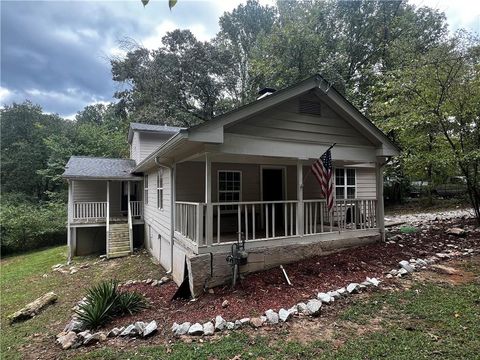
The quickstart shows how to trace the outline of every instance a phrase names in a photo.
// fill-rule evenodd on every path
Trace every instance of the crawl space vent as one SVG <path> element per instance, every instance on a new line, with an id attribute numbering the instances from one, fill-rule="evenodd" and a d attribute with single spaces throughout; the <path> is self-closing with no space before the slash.
<path id="1" fill-rule="evenodd" d="M 310 100 L 308 99 L 299 99 L 299 113 L 313 115 L 321 115 L 321 105 L 319 102 Z"/>

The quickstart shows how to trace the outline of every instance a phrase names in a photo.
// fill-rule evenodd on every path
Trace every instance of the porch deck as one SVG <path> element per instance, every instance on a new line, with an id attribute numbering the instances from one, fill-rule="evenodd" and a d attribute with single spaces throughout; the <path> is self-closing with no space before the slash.
<path id="1" fill-rule="evenodd" d="M 73 211 L 71 223 L 72 226 L 79 225 L 107 225 L 107 210 L 108 202 L 73 202 Z M 130 201 L 130 205 L 132 221 L 135 224 L 141 224 L 144 222 L 143 217 L 143 201 Z M 124 223 L 128 223 L 128 210 L 123 212 L 118 214 L 109 214 L 109 224 Z"/>

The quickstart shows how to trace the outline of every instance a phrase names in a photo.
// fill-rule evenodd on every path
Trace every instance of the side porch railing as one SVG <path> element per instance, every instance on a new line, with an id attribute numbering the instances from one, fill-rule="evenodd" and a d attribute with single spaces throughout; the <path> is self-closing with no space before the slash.
<path id="1" fill-rule="evenodd" d="M 376 228 L 376 199 L 341 199 L 335 200 L 333 211 L 328 212 L 325 199 L 314 199 L 301 202 L 296 200 L 280 201 L 224 202 L 212 203 L 211 230 L 212 237 L 207 240 L 206 207 L 206 203 L 188 202 L 176 202 L 175 209 L 175 231 L 198 246 L 223 244 L 243 239 L 247 241 L 285 238 L 306 235 L 312 235 L 331 232 L 341 232 Z M 299 212 L 300 205 L 303 204 L 303 212 Z"/>
<path id="2" fill-rule="evenodd" d="M 108 205 L 109 203 L 106 201 L 102 201 L 98 202 L 73 202 L 73 220 L 78 222 L 101 221 L 106 221 L 110 209 L 110 217 L 112 217 L 112 212 Z M 143 201 L 130 201 L 128 213 L 134 218 L 143 218 Z"/>

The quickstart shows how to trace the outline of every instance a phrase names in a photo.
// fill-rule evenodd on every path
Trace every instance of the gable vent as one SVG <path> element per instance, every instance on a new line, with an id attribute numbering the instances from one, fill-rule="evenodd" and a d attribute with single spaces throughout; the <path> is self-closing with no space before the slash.
<path id="1" fill-rule="evenodd" d="M 319 102 L 310 100 L 308 99 L 299 99 L 299 113 L 313 115 L 321 115 L 321 105 Z"/>

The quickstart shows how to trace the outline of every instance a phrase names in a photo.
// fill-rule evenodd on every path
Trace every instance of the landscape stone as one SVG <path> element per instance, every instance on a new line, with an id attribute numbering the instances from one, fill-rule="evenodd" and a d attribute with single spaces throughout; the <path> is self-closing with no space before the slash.
<path id="1" fill-rule="evenodd" d="M 71 331 L 67 333 L 60 333 L 63 335 L 58 336 L 57 334 L 57 341 L 62 347 L 62 349 L 66 350 L 68 349 L 77 347 L 81 345 L 81 343 L 78 336 L 75 332 Z"/>
<path id="2" fill-rule="evenodd" d="M 278 324 L 279 320 L 279 316 L 276 312 L 271 309 L 270 309 L 265 312 L 265 313 L 267 320 L 268 323 L 271 324 Z"/>
<path id="3" fill-rule="evenodd" d="M 403 260 L 399 262 L 399 264 L 401 268 L 406 270 L 409 273 L 415 272 L 413 266 L 407 261 Z"/>
<path id="4" fill-rule="evenodd" d="M 343 287 L 341 288 L 336 290 L 336 291 L 340 296 L 344 296 L 348 295 L 347 291 L 346 291 L 345 287 Z"/>
<path id="5" fill-rule="evenodd" d="M 215 328 L 212 322 L 208 322 L 203 324 L 203 334 L 206 336 L 210 336 L 214 334 L 215 330 Z"/>
<path id="6" fill-rule="evenodd" d="M 366 282 L 370 283 L 372 285 L 377 287 L 378 286 L 380 282 L 379 280 L 375 278 L 371 278 L 367 277 L 366 280 Z"/>
<path id="7" fill-rule="evenodd" d="M 285 310 L 284 308 L 281 308 L 279 311 L 278 315 L 280 320 L 283 322 L 289 321 L 288 320 L 292 314 L 289 310 Z"/>
<path id="8" fill-rule="evenodd" d="M 246 317 L 248 318 L 243 318 L 239 320 L 242 326 L 243 325 L 244 325 L 250 322 L 250 318 Z"/>
<path id="9" fill-rule="evenodd" d="M 197 323 L 191 325 L 188 331 L 188 334 L 194 336 L 198 336 L 203 334 L 203 327 L 201 324 Z"/>
<path id="10" fill-rule="evenodd" d="M 174 330 L 174 335 L 177 336 L 179 336 L 187 334 L 191 325 L 191 323 L 189 322 L 185 322 L 181 324 Z"/>
<path id="11" fill-rule="evenodd" d="M 164 283 L 168 282 L 169 280 L 170 282 L 170 278 L 167 276 L 165 276 L 161 278 L 161 282 Z"/>
<path id="12" fill-rule="evenodd" d="M 431 268 L 435 271 L 442 274 L 451 275 L 456 275 L 461 274 L 459 271 L 451 267 L 446 266 L 438 264 L 436 264 L 431 266 Z"/>
<path id="13" fill-rule="evenodd" d="M 153 280 L 151 283 L 152 288 L 153 287 L 157 286 L 158 282 L 157 280 Z"/>
<path id="14" fill-rule="evenodd" d="M 229 330 L 234 330 L 235 328 L 235 323 L 233 322 L 227 322 L 226 325 L 226 329 Z"/>
<path id="15" fill-rule="evenodd" d="M 456 227 L 454 227 L 446 230 L 446 234 L 450 235 L 461 236 L 465 236 L 466 232 L 464 229 Z"/>
<path id="16" fill-rule="evenodd" d="M 44 295 L 38 298 L 24 307 L 18 311 L 12 314 L 8 317 L 9 322 L 12 323 L 26 320 L 35 316 L 42 310 L 49 305 L 55 303 L 59 297 L 53 292 L 49 292 Z"/>
<path id="17" fill-rule="evenodd" d="M 256 317 L 250 319 L 250 325 L 254 328 L 258 328 L 262 326 L 264 322 L 262 318 Z"/>
<path id="18" fill-rule="evenodd" d="M 85 328 L 85 326 L 82 321 L 76 319 L 72 319 L 66 326 L 64 330 L 64 332 L 68 332 L 67 333 L 71 331 L 77 332 L 77 333 L 84 330 Z"/>
<path id="19" fill-rule="evenodd" d="M 141 336 L 146 337 L 153 333 L 157 331 L 157 324 L 155 320 L 152 321 L 146 325 Z"/>
<path id="20" fill-rule="evenodd" d="M 328 304 L 334 301 L 334 299 L 330 294 L 326 293 L 319 293 L 318 292 L 317 297 L 323 303 Z"/>
<path id="21" fill-rule="evenodd" d="M 134 336 L 138 334 L 136 328 L 134 324 L 129 324 L 120 334 L 120 336 Z"/>
<path id="22" fill-rule="evenodd" d="M 223 308 L 229 307 L 228 306 L 229 304 L 228 300 L 224 300 L 221 305 L 222 307 Z"/>
<path id="23" fill-rule="evenodd" d="M 309 310 L 307 310 L 307 305 L 305 303 L 301 302 L 297 304 L 297 311 L 300 313 L 305 313 Z"/>
<path id="24" fill-rule="evenodd" d="M 107 336 L 102 332 L 96 332 L 98 333 L 91 334 L 86 336 L 84 340 L 83 345 L 89 345 L 97 343 L 105 340 Z"/>
<path id="25" fill-rule="evenodd" d="M 400 277 L 409 273 L 406 269 L 402 268 L 398 271 L 397 276 Z"/>
<path id="26" fill-rule="evenodd" d="M 107 335 L 107 337 L 115 337 L 119 336 L 119 334 L 126 328 L 122 327 L 120 328 L 115 327 L 109 331 Z"/>
<path id="27" fill-rule="evenodd" d="M 146 326 L 146 324 L 144 322 L 140 321 L 136 322 L 135 322 L 134 326 L 135 326 L 136 333 L 140 335 L 143 334 L 144 330 Z"/>
<path id="28" fill-rule="evenodd" d="M 234 329 L 238 329 L 242 327 L 243 323 L 242 324 L 241 320 L 236 320 L 234 324 Z M 227 326 L 228 328 L 228 323 Z"/>
<path id="29" fill-rule="evenodd" d="M 358 290 L 359 284 L 357 283 L 351 283 L 347 286 L 346 291 L 350 294 L 356 292 Z"/>
<path id="30" fill-rule="evenodd" d="M 341 294 L 337 291 L 329 291 L 328 293 L 333 299 L 337 299 L 341 297 Z"/>
<path id="31" fill-rule="evenodd" d="M 308 315 L 315 316 L 319 316 L 322 303 L 322 302 L 316 299 L 311 299 L 313 300 L 309 300 L 306 306 L 307 306 Z"/>
<path id="32" fill-rule="evenodd" d="M 222 316 L 218 315 L 217 315 L 215 319 L 215 330 L 217 331 L 221 331 L 225 329 L 226 325 L 226 321 Z"/>

